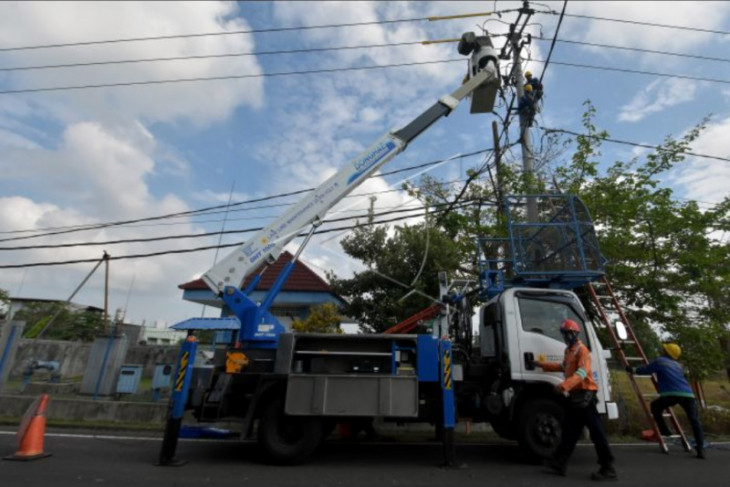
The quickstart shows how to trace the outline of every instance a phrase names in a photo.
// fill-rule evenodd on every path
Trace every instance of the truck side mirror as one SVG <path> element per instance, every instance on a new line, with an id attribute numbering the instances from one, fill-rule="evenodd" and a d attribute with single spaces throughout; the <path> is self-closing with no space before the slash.
<path id="1" fill-rule="evenodd" d="M 628 337 L 628 333 L 626 327 L 622 321 L 616 321 L 615 324 L 616 331 L 618 338 L 622 340 L 626 340 Z"/>

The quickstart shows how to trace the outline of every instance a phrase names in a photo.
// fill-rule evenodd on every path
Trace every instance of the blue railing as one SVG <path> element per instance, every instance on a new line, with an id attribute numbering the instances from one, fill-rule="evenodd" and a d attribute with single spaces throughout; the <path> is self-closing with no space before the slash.
<path id="1" fill-rule="evenodd" d="M 547 194 L 526 196 L 520 195 L 506 197 L 505 211 L 507 220 L 508 238 L 478 238 L 478 261 L 482 294 L 488 297 L 499 293 L 507 286 L 520 285 L 540 287 L 576 288 L 601 277 L 604 272 L 605 259 L 601 256 L 594 225 L 587 208 L 577 196 Z M 533 221 L 527 221 L 526 208 L 528 201 L 535 209 Z"/>

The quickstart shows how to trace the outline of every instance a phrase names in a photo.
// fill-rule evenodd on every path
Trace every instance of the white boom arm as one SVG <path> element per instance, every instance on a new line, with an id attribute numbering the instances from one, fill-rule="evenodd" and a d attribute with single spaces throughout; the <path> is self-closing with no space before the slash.
<path id="1" fill-rule="evenodd" d="M 479 89 L 480 93 L 487 92 L 492 104 L 500 82 L 496 56 L 494 62 L 490 62 L 454 92 L 445 96 L 401 130 L 383 135 L 373 144 L 291 208 L 219 262 L 203 275 L 203 279 L 213 292 L 221 292 L 225 286 L 241 286 L 248 275 L 264 262 L 273 263 L 283 250 L 284 246 L 297 236 L 304 227 L 323 218 L 332 207 L 357 187 L 379 168 L 405 149 L 407 144 L 440 118 L 449 114 L 463 98 Z"/>

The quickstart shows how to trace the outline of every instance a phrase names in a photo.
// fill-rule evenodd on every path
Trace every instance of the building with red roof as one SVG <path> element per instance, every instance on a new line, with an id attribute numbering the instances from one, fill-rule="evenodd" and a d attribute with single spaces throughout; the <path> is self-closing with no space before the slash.
<path id="1" fill-rule="evenodd" d="M 279 319 L 283 325 L 288 327 L 294 318 L 305 319 L 312 306 L 328 303 L 332 303 L 339 307 L 344 306 L 344 301 L 332 292 L 328 283 L 300 260 L 295 265 L 291 274 L 276 297 L 272 306 L 269 311 Z M 202 279 L 197 279 L 177 286 L 183 290 L 183 299 L 189 301 L 217 308 L 223 308 L 223 301 L 207 287 Z M 285 265 L 293 259 L 293 255 L 285 250 L 274 263 L 266 269 L 259 283 L 250 296 L 253 301 L 262 302 Z M 254 276 L 259 274 L 263 268 L 262 266 L 247 277 L 243 285 L 244 289 L 250 283 Z"/>

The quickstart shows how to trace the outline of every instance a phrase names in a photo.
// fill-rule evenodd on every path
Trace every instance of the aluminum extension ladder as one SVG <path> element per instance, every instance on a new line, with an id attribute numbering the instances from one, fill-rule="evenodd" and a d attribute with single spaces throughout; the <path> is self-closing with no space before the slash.
<path id="1" fill-rule="evenodd" d="M 605 276 L 594 282 L 587 284 L 589 294 L 602 322 L 606 327 L 621 364 L 624 368 L 629 365 L 633 367 L 647 364 L 648 360 L 631 326 L 610 285 Z M 629 380 L 663 453 L 669 453 L 666 437 L 663 438 L 651 413 L 647 398 L 657 394 L 644 394 L 637 383 L 637 378 L 641 378 L 629 373 Z M 663 415 L 669 418 L 677 434 L 670 437 L 678 437 L 685 451 L 691 451 L 691 447 L 684 432 L 671 408 L 668 408 Z M 623 324 L 627 332 L 627 339 L 619 338 L 616 327 L 617 320 Z M 658 391 L 655 376 L 647 376 L 653 383 L 654 389 Z"/>

